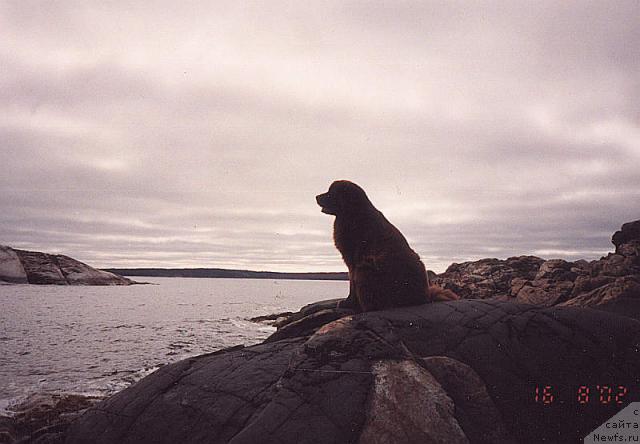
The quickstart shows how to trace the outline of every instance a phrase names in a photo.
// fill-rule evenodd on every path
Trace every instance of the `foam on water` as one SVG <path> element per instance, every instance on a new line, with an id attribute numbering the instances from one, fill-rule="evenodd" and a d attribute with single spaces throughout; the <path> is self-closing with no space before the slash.
<path id="1" fill-rule="evenodd" d="M 269 336 L 275 328 L 247 321 L 252 317 L 271 313 L 296 310 L 310 302 L 344 296 L 348 291 L 348 283 L 343 281 L 284 281 L 235 279 L 143 278 L 159 285 L 140 285 L 124 287 L 93 287 L 14 285 L 0 287 L 0 390 L 0 413 L 31 394 L 40 392 L 71 393 L 106 396 L 124 388 L 166 364 L 192 356 L 240 344 L 252 345 Z"/>

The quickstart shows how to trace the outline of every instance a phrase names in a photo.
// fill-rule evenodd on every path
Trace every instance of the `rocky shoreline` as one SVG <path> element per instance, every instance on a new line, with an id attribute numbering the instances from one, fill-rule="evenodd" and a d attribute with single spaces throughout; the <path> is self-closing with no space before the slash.
<path id="1" fill-rule="evenodd" d="M 479 299 L 514 302 L 545 307 L 555 306 L 588 307 L 615 312 L 640 319 L 640 220 L 624 224 L 611 238 L 616 250 L 597 260 L 592 261 L 580 260 L 571 262 L 560 259 L 545 260 L 539 257 L 526 255 L 504 259 L 489 258 L 450 265 L 445 272 L 438 274 L 429 271 L 430 281 L 455 292 L 464 299 Z M 335 319 L 348 312 L 337 311 L 327 312 L 339 299 L 316 303 L 304 307 L 297 313 L 282 313 L 252 318 L 257 322 L 263 322 L 276 326 L 279 330 L 270 339 L 279 338 L 291 331 L 306 333 L 318 323 Z M 311 315 L 321 318 L 316 320 Z"/>
<path id="2" fill-rule="evenodd" d="M 18 404 L 9 406 L 5 415 L 0 415 L 0 443 L 32 442 L 47 443 L 63 442 L 64 433 L 70 423 L 77 418 L 90 407 L 103 399 L 101 397 L 75 394 L 38 393 L 30 396 Z"/>
<path id="3" fill-rule="evenodd" d="M 544 260 L 534 256 L 513 257 L 505 260 L 489 259 L 452 265 L 443 273 L 435 276 L 434 282 L 459 294 L 464 298 L 511 300 L 518 302 L 546 306 L 560 305 L 571 306 L 603 306 L 617 299 L 640 294 L 640 220 L 624 224 L 611 238 L 616 250 L 601 259 L 589 262 L 582 260 L 571 262 L 560 259 Z"/>
<path id="4" fill-rule="evenodd" d="M 640 399 L 640 221 L 625 224 L 613 236 L 615 251 L 596 261 L 545 260 L 530 256 L 483 260 L 451 265 L 446 272 L 432 277 L 435 282 L 460 294 L 464 300 L 359 314 L 335 308 L 336 300 L 323 301 L 303 307 L 299 312 L 268 315 L 253 320 L 273 324 L 279 329 L 261 344 L 249 347 L 239 346 L 187 359 L 164 367 L 125 390 L 99 403 L 72 421 L 58 416 L 53 429 L 42 426 L 36 436 L 13 432 L 11 442 L 60 443 L 160 443 L 345 442 L 378 443 L 427 442 L 482 443 L 577 442 L 628 403 Z M 593 392 L 589 407 L 576 402 L 576 390 L 585 387 Z M 616 391 L 603 396 L 603 387 Z M 540 389 L 549 396 L 537 396 Z"/>
<path id="5" fill-rule="evenodd" d="M 113 273 L 99 270 L 65 255 L 53 254 L 15 249 L 7 246 L 0 245 L 0 283 L 5 284 L 69 285 L 131 285 L 137 282 Z"/>

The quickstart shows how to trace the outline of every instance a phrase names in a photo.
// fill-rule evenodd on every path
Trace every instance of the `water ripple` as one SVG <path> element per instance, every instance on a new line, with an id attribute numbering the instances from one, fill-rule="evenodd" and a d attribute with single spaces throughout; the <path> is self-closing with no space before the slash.
<path id="1" fill-rule="evenodd" d="M 250 322 L 248 318 L 269 313 L 295 310 L 312 301 L 337 297 L 347 294 L 347 282 L 158 278 L 150 280 L 160 285 L 145 285 L 126 287 L 96 287 L 8 285 L 0 287 L 0 323 L 2 329 L 0 343 L 0 406 L 11 400 L 42 391 L 107 395 L 122 389 L 165 364 L 196 355 L 243 343 L 248 345 L 261 341 L 275 330 L 271 327 Z"/>

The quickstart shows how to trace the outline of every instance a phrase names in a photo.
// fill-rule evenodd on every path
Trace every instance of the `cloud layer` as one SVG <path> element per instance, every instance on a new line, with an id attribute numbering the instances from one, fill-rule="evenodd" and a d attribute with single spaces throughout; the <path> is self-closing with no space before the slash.
<path id="1" fill-rule="evenodd" d="M 452 261 L 526 254 L 574 259 L 595 258 L 611 250 L 610 235 L 624 222 L 640 218 L 640 26 L 640 5 L 636 0 L 604 2 L 479 2 L 431 1 L 368 2 L 354 1 L 300 2 L 135 2 L 11 1 L 0 4 L 0 155 L 0 244 L 65 253 L 97 266 L 227 267 L 287 271 L 331 271 L 345 268 L 330 238 L 332 219 L 318 211 L 313 198 L 335 179 L 351 179 L 363 186 L 376 206 L 403 231 L 429 268 L 441 271 Z"/>

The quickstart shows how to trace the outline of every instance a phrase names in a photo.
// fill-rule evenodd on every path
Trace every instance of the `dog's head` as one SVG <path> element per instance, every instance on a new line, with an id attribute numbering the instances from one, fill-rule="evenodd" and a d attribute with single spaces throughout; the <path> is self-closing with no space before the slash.
<path id="1" fill-rule="evenodd" d="M 321 208 L 323 213 L 334 215 L 355 214 L 372 207 L 372 206 L 364 190 L 354 183 L 344 180 L 340 180 L 332 183 L 329 189 L 326 193 L 316 196 L 316 201 Z"/>

